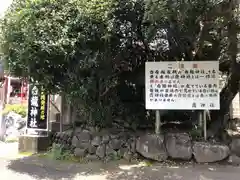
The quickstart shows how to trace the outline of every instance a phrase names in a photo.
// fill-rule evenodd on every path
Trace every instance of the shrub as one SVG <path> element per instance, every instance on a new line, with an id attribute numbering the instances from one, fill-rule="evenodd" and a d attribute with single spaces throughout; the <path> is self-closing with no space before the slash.
<path id="1" fill-rule="evenodd" d="M 75 157 L 70 150 L 65 149 L 63 145 L 54 143 L 53 142 L 52 147 L 50 147 L 48 151 L 44 154 L 44 158 L 45 157 L 55 160 L 67 161 L 76 162 L 80 162 L 82 159 Z"/>
<path id="2" fill-rule="evenodd" d="M 22 116 L 22 117 L 26 117 L 27 115 L 27 107 L 26 105 L 18 104 L 12 104 L 14 105 L 7 104 L 4 109 L 3 111 L 3 115 L 5 115 L 9 113 L 9 112 L 13 112 L 18 114 Z"/>

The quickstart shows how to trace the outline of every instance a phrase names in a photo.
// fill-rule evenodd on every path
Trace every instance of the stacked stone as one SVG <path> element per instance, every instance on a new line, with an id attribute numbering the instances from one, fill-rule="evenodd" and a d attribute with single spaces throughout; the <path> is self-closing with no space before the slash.
<path id="1" fill-rule="evenodd" d="M 51 142 L 56 144 L 60 144 L 66 148 L 64 149 L 71 150 L 71 143 L 72 139 L 71 138 L 71 134 L 68 132 L 64 132 L 62 133 L 58 132 L 51 135 Z"/>
<path id="2" fill-rule="evenodd" d="M 112 133 L 112 134 L 107 131 L 105 132 L 99 132 L 87 130 L 85 129 L 86 130 L 81 130 L 76 132 L 72 139 L 71 144 L 71 145 L 74 150 L 74 155 L 77 157 L 85 158 L 92 161 L 97 160 L 105 160 L 105 161 L 121 159 L 124 158 L 130 160 L 132 157 L 136 152 L 136 138 L 128 133 L 124 132 L 118 132 Z"/>
<path id="3" fill-rule="evenodd" d="M 52 137 L 54 143 L 63 145 L 66 149 L 71 150 L 76 157 L 85 158 L 90 161 L 101 160 L 105 161 L 123 159 L 130 160 L 140 155 L 145 158 L 161 162 L 167 160 L 168 158 L 172 159 L 189 161 L 193 159 L 199 163 L 218 162 L 224 160 L 229 160 L 229 162 L 236 164 L 240 164 L 240 139 L 234 139 L 230 145 L 230 147 L 225 144 L 193 141 L 191 137 L 188 133 L 168 133 L 164 135 L 147 134 L 139 133 L 132 133 L 121 131 L 109 131 L 107 130 L 99 131 L 88 129 L 80 129 L 75 130 L 73 137 L 72 136 L 72 131 L 60 133 L 55 133 Z"/>

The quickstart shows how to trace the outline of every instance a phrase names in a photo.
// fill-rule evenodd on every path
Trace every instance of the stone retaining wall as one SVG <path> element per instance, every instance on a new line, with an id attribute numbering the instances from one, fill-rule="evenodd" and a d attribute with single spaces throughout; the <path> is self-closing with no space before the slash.
<path id="1" fill-rule="evenodd" d="M 53 143 L 62 144 L 66 149 L 70 149 L 76 157 L 86 158 L 91 161 L 96 160 L 115 160 L 123 158 L 127 160 L 141 156 L 150 159 L 155 160 L 160 162 L 169 159 L 184 160 L 188 161 L 194 158 L 198 163 L 216 162 L 224 160 L 228 160 L 233 163 L 240 163 L 240 143 L 240 139 L 234 139 L 231 144 L 230 147 L 224 144 L 211 143 L 207 142 L 197 142 L 193 141 L 190 135 L 186 133 L 168 133 L 164 135 L 160 135 L 141 133 L 142 132 L 135 133 L 113 130 L 104 130 L 99 132 L 92 129 L 77 129 L 71 139 L 72 130 L 61 133 L 57 133 L 53 135 Z"/>

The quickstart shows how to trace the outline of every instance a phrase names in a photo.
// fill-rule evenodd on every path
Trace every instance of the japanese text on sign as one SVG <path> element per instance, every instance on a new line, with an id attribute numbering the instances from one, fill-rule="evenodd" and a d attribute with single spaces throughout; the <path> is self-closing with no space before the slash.
<path id="1" fill-rule="evenodd" d="M 192 62 L 147 62 L 145 70 L 146 101 L 146 109 L 220 109 L 219 96 L 219 87 L 218 83 L 219 71 L 219 66 L 217 61 L 199 61 L 195 62 L 191 61 Z"/>
<path id="2" fill-rule="evenodd" d="M 29 126 L 33 128 L 37 128 L 37 116 L 39 112 L 38 111 L 38 106 L 39 98 L 38 100 L 39 91 L 37 87 L 35 86 L 34 86 L 31 91 L 32 97 L 31 95 L 30 103 L 30 107 L 28 108 L 32 108 L 30 110 L 30 122 Z"/>
<path id="3" fill-rule="evenodd" d="M 29 89 L 29 94 L 28 113 L 27 124 L 27 128 L 36 130 L 36 129 L 40 130 L 44 130 L 44 131 L 48 129 L 48 120 L 47 116 L 48 106 L 48 100 L 47 96 L 44 92 L 42 88 L 37 88 L 39 87 L 32 84 Z"/>
<path id="4" fill-rule="evenodd" d="M 40 118 L 41 120 L 45 120 L 45 106 L 46 100 L 45 95 L 42 91 L 41 94 L 41 114 Z"/>

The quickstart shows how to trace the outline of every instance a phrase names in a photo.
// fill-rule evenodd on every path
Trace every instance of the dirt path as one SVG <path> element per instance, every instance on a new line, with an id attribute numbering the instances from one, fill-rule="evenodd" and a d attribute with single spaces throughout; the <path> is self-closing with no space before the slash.
<path id="1" fill-rule="evenodd" d="M 14 146 L 13 144 L 7 145 L 0 144 L 0 169 L 1 179 L 32 180 L 135 180 L 133 179 L 140 180 L 240 180 L 240 168 L 238 167 L 214 165 L 199 165 L 177 166 L 164 166 L 160 164 L 152 166 L 145 167 L 140 164 L 133 164 L 131 165 L 125 162 L 113 162 L 108 164 L 98 163 L 81 164 L 65 163 L 58 161 L 52 161 L 47 159 L 35 157 L 34 156 L 21 158 L 19 159 L 13 157 L 16 156 L 16 151 L 13 150 Z M 9 157 L 5 156 L 11 154 L 10 151 L 14 154 Z M 5 147 L 4 150 L 1 148 Z"/>
<path id="2" fill-rule="evenodd" d="M 17 156 L 18 154 L 18 144 L 16 143 L 5 143 L 0 141 L 0 158 L 13 158 Z"/>

